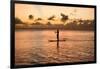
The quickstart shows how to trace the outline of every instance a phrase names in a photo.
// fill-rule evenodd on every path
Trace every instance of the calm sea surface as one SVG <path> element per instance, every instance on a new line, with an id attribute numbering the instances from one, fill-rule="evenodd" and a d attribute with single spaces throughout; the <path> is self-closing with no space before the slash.
<path id="1" fill-rule="evenodd" d="M 74 62 L 79 62 L 94 61 L 94 32 L 92 31 L 65 31 L 67 30 L 60 31 L 60 39 L 66 39 L 66 41 L 60 42 L 59 43 L 59 50 L 57 47 L 57 43 L 55 42 L 49 42 L 49 40 L 56 40 L 56 35 L 55 30 L 37 30 L 39 31 L 33 30 L 16 30 L 15 35 L 15 64 L 18 65 L 31 65 L 38 64 L 55 63 L 63 63 L 67 62 L 65 63 Z"/>

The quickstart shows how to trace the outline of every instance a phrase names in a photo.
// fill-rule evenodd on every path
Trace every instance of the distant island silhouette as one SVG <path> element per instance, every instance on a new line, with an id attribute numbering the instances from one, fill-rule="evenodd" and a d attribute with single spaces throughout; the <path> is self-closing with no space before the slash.
<path id="1" fill-rule="evenodd" d="M 51 29 L 55 29 L 68 30 L 94 30 L 95 21 L 93 20 L 88 20 L 74 19 L 70 22 L 66 24 L 63 24 L 67 21 L 65 20 L 68 20 L 68 16 L 63 16 L 65 15 L 61 14 L 62 16 L 61 21 L 64 23 L 57 24 L 53 24 L 49 21 L 45 24 L 44 24 L 41 22 L 38 21 L 43 19 L 42 18 L 38 18 L 35 20 L 36 21 L 31 24 L 26 23 L 21 20 L 22 19 L 16 18 L 15 19 L 15 27 L 16 31 L 18 29 L 30 29 L 39 30 L 43 30 L 47 29 L 47 30 Z M 47 19 L 49 20 L 54 20 L 55 16 L 52 16 Z M 31 15 L 29 15 L 29 19 L 33 19 L 34 17 Z"/>

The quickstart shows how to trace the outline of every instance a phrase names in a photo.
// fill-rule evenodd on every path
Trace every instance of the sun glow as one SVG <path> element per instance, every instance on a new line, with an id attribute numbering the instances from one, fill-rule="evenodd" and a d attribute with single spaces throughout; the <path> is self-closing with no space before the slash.
<path id="1" fill-rule="evenodd" d="M 41 22 L 45 24 L 48 20 L 47 20 L 48 18 L 54 15 L 55 16 L 55 20 L 49 20 L 51 22 L 54 24 L 62 23 L 60 19 L 61 19 L 61 15 L 60 14 L 62 13 L 66 15 L 68 15 L 69 19 L 94 19 L 94 8 L 88 8 L 74 7 L 69 7 L 65 6 L 67 7 L 55 6 L 41 5 L 37 5 L 23 4 L 15 4 L 15 17 L 17 17 L 23 21 L 24 22 L 30 23 L 34 23 L 35 19 L 42 18 L 42 20 L 40 20 Z M 33 15 L 34 18 L 30 20 L 29 17 L 30 14 Z"/>

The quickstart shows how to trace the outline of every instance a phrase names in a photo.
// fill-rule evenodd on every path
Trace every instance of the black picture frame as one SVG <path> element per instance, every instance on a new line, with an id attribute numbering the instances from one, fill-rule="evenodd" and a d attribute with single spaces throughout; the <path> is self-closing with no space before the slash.
<path id="1" fill-rule="evenodd" d="M 10 27 L 11 25 L 10 29 L 11 33 L 10 34 L 10 39 L 11 49 L 10 54 L 11 52 L 11 59 L 10 57 L 11 62 L 10 65 L 11 63 L 10 67 L 13 68 L 21 68 L 34 67 L 38 67 L 49 66 L 53 66 L 66 65 L 72 65 L 81 64 L 85 64 L 96 63 L 96 6 L 94 5 L 87 5 L 73 4 L 57 3 L 51 3 L 45 2 L 41 2 L 27 1 L 11 1 L 11 12 L 10 10 L 11 14 L 11 18 L 10 16 L 11 20 L 11 24 Z M 51 64 L 47 64 L 33 65 L 22 65 L 16 66 L 15 63 L 15 28 L 14 19 L 15 9 L 14 11 L 15 7 L 15 3 L 24 4 L 30 4 L 43 5 L 56 6 L 62 6 L 67 7 L 65 6 L 74 7 L 81 7 L 90 8 L 94 8 L 95 10 L 94 16 L 95 18 L 94 17 L 95 24 L 94 29 L 95 27 L 94 31 L 95 35 L 94 33 L 94 51 L 95 49 L 94 54 L 94 61 L 84 62 L 79 62 L 71 63 L 67 63 L 55 64 L 57 63 Z"/>

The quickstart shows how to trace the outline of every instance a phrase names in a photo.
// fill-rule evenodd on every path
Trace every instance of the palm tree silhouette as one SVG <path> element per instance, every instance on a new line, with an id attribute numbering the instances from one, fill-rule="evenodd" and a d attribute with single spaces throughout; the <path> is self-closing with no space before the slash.
<path id="1" fill-rule="evenodd" d="M 34 18 L 33 15 L 29 15 L 29 19 L 32 20 Z"/>
<path id="2" fill-rule="evenodd" d="M 68 19 L 68 16 L 62 13 L 60 15 L 62 16 L 61 20 L 64 24 Z"/>
<path id="3" fill-rule="evenodd" d="M 42 18 L 39 18 L 35 19 L 35 21 L 39 21 L 43 19 Z"/>
<path id="4" fill-rule="evenodd" d="M 49 16 L 48 20 L 54 20 L 55 16 L 54 15 L 50 17 Z"/>
<path id="5" fill-rule="evenodd" d="M 16 17 L 15 20 L 15 24 L 24 24 L 21 19 L 20 19 Z"/>

